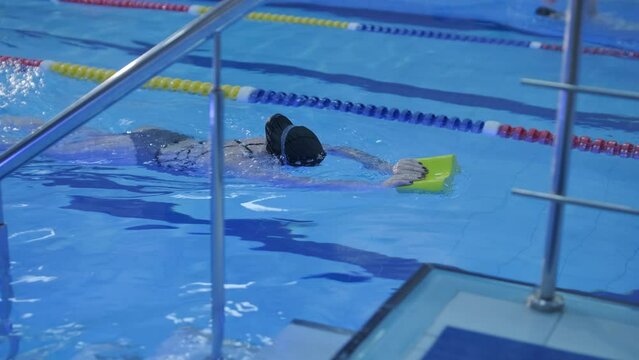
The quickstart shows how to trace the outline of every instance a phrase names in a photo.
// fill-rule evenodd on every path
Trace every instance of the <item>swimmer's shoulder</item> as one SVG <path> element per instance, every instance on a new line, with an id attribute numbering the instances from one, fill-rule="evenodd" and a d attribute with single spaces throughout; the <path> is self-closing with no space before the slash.
<path id="1" fill-rule="evenodd" d="M 252 137 L 254 138 L 241 139 L 241 142 L 247 144 L 265 144 L 265 138 L 263 137 Z"/>

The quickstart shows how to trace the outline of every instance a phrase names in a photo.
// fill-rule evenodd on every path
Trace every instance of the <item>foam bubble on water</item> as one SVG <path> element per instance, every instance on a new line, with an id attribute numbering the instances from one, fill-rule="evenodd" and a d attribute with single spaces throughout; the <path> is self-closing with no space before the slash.
<path id="1" fill-rule="evenodd" d="M 42 299 L 37 298 L 23 299 L 14 298 L 10 298 L 9 301 L 13 303 L 33 303 L 38 302 Z"/>
<path id="2" fill-rule="evenodd" d="M 133 124 L 134 122 L 135 121 L 128 119 L 124 118 L 120 118 L 122 119 L 119 119 L 118 124 L 123 127 L 127 127 Z"/>
<path id="3" fill-rule="evenodd" d="M 17 280 L 11 283 L 13 284 L 26 283 L 32 283 L 41 282 L 45 283 L 50 282 L 58 278 L 54 276 L 39 276 L 27 275 L 21 277 Z"/>
<path id="4" fill-rule="evenodd" d="M 39 94 L 39 89 L 44 86 L 44 82 L 42 78 L 42 73 L 38 67 L 26 67 L 16 62 L 9 61 L 0 63 L 0 110 L 14 104 L 27 105 L 26 99 L 30 96 Z"/>
<path id="5" fill-rule="evenodd" d="M 181 286 L 180 289 L 189 289 L 182 293 L 178 295 L 180 296 L 189 295 L 193 294 L 210 292 L 211 284 L 204 282 L 194 282 Z M 244 284 L 225 284 L 224 287 L 226 290 L 235 289 L 246 289 L 255 283 L 253 280 Z"/>
<path id="6" fill-rule="evenodd" d="M 167 315 L 166 314 L 165 318 L 172 321 L 175 324 L 181 324 L 185 323 L 189 324 L 194 322 L 196 318 L 190 317 L 185 317 L 181 318 L 177 317 L 176 313 L 171 313 Z"/>
<path id="7" fill-rule="evenodd" d="M 192 283 L 191 283 L 184 285 L 180 287 L 182 289 L 193 286 L 210 286 L 210 283 L 204 282 L 194 282 Z"/>
<path id="8" fill-rule="evenodd" d="M 203 190 L 201 191 L 191 192 L 187 193 L 183 193 L 172 195 L 171 197 L 178 199 L 199 200 L 207 200 L 211 199 L 208 190 Z"/>
<path id="9" fill-rule="evenodd" d="M 230 316 L 237 317 L 241 317 L 243 316 L 242 313 L 236 310 L 232 309 L 229 307 L 225 307 L 225 314 Z"/>
<path id="10" fill-rule="evenodd" d="M 225 289 L 245 289 L 254 284 L 256 282 L 252 281 L 250 281 L 244 284 L 225 284 Z M 182 286 L 179 288 L 184 289 L 189 287 L 198 286 L 210 287 L 212 283 L 204 282 L 194 282 Z"/>
<path id="11" fill-rule="evenodd" d="M 188 295 L 200 293 L 206 293 L 210 292 L 210 288 L 207 287 L 207 288 L 194 289 L 188 290 L 184 293 L 180 294 L 181 295 Z"/>
<path id="12" fill-rule="evenodd" d="M 244 302 L 235 303 L 235 307 L 237 311 L 245 313 L 248 312 L 256 312 L 259 310 L 257 306 L 247 301 L 242 301 Z"/>
<path id="13" fill-rule="evenodd" d="M 35 242 L 40 241 L 56 236 L 55 230 L 51 228 L 42 228 L 38 229 L 30 230 L 14 233 L 9 236 L 9 240 L 10 239 L 18 238 L 16 239 L 21 240 L 23 238 L 28 238 L 21 242 L 25 244 Z"/>
<path id="14" fill-rule="evenodd" d="M 9 204 L 5 205 L 5 208 L 25 208 L 29 206 L 28 204 L 24 203 L 19 203 L 15 204 Z"/>
<path id="15" fill-rule="evenodd" d="M 71 160 L 68 162 L 72 164 L 87 165 L 104 165 L 109 164 L 113 161 L 108 159 L 92 160 L 83 160 L 77 159 L 75 160 Z"/>
<path id="16" fill-rule="evenodd" d="M 273 195 L 275 196 L 271 196 L 242 203 L 241 202 L 241 206 L 253 211 L 260 212 L 284 212 L 289 211 L 286 209 L 273 207 L 269 207 L 255 203 L 266 200 L 285 197 L 284 195 L 277 196 Z"/>
<path id="17" fill-rule="evenodd" d="M 225 284 L 224 287 L 226 289 L 245 289 L 254 284 L 255 283 L 254 281 L 250 281 L 250 282 L 243 284 Z"/>
<path id="18" fill-rule="evenodd" d="M 270 337 L 259 334 L 256 334 L 256 336 L 260 341 L 261 343 L 265 345 L 272 346 L 274 343 L 272 338 Z"/>
<path id="19" fill-rule="evenodd" d="M 51 174 L 54 172 L 52 170 L 48 169 L 26 169 L 22 171 L 23 174 L 28 175 L 46 175 Z"/>

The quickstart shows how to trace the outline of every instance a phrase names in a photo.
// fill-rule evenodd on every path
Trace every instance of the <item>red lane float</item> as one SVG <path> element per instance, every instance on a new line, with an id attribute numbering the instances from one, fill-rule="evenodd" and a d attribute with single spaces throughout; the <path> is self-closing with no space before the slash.
<path id="1" fill-rule="evenodd" d="M 55 2 L 70 3 L 90 5 L 104 6 L 128 8 L 159 10 L 182 12 L 189 12 L 191 6 L 187 5 L 163 3 L 141 1 L 115 0 L 55 0 Z"/>
<path id="2" fill-rule="evenodd" d="M 5 56 L 0 56 L 0 62 L 6 62 L 17 63 L 25 66 L 34 67 L 39 67 L 41 64 L 43 60 L 30 59 L 26 58 L 17 57 Z"/>

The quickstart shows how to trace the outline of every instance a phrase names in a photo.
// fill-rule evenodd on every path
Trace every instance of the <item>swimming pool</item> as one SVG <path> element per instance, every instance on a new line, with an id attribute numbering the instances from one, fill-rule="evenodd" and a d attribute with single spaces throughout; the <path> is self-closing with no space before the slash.
<path id="1" fill-rule="evenodd" d="M 226 102 L 226 138 L 261 136 L 265 119 L 274 112 L 284 112 L 297 122 L 313 129 L 325 143 L 354 146 L 389 160 L 455 153 L 461 168 L 448 192 L 439 195 L 374 191 L 327 191 L 283 187 L 245 179 L 227 178 L 226 195 L 228 282 L 227 333 L 237 357 L 250 356 L 254 348 L 265 345 L 294 317 L 356 330 L 421 262 L 442 263 L 478 272 L 532 282 L 537 281 L 545 233 L 546 203 L 510 196 L 512 186 L 545 191 L 549 184 L 550 146 L 313 108 L 231 102 Z M 188 350 L 175 344 L 184 337 L 191 339 L 191 354 L 202 350 L 195 335 L 208 324 L 208 187 L 206 178 L 177 176 L 139 168 L 80 163 L 37 161 L 4 182 L 5 212 L 10 232 L 13 285 L 16 296 L 12 314 L 25 356 L 67 359 L 97 353 L 153 357 Z M 223 35 L 224 82 L 478 120 L 495 120 L 528 128 L 552 129 L 556 93 L 519 86 L 519 77 L 558 78 L 559 53 L 504 47 L 248 20 L 236 24 Z M 3 3 L 1 54 L 119 68 L 193 18 L 186 14 L 60 4 L 31 0 L 15 4 Z M 629 216 L 569 207 L 560 266 L 559 285 L 566 288 L 627 294 L 639 288 L 636 273 L 639 268 L 639 225 Z M 91 122 L 92 127 L 119 134 L 148 124 L 206 138 L 208 104 L 205 98 L 185 94 L 139 90 Z M 2 71 L 2 114 L 48 118 L 90 89 L 93 84 L 33 70 L 18 72 L 6 65 Z M 573 151 L 569 194 L 638 207 L 636 159 Z M 265 11 L 484 36 L 557 43 L 555 39 L 486 22 L 444 18 L 383 16 L 375 12 L 354 12 L 315 6 L 283 6 L 260 9 Z M 583 96 L 579 103 L 575 133 L 639 144 L 637 104 Z M 582 83 L 632 90 L 639 66 L 636 60 L 598 56 L 583 56 Z M 323 179 L 384 180 L 380 175 L 362 170 L 356 163 L 329 156 L 321 167 L 293 172 Z M 210 48 L 203 48 L 167 70 L 163 75 L 209 81 Z M 594 40 L 598 45 L 615 46 L 615 42 Z M 16 136 L 7 128 L 3 138 Z"/>

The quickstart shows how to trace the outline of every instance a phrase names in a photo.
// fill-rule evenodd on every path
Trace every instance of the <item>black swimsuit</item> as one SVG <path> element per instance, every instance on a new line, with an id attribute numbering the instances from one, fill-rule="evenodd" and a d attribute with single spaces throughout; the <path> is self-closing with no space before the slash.
<path id="1" fill-rule="evenodd" d="M 175 132 L 168 130 L 152 128 L 139 131 L 132 132 L 128 134 L 134 144 L 136 160 L 137 164 L 155 169 L 162 169 L 173 172 L 179 172 L 197 170 L 193 168 L 200 157 L 205 156 L 209 153 L 210 149 L 202 149 L 197 145 L 205 145 L 204 141 L 196 141 L 191 137 Z M 242 141 L 235 139 L 233 144 L 224 145 L 224 148 L 237 147 L 241 147 L 245 156 L 250 157 L 254 157 L 254 151 L 249 148 L 249 146 L 260 145 L 264 146 L 264 142 L 244 143 Z M 184 146 L 171 149 L 169 153 L 165 154 L 161 151 L 171 145 L 177 144 L 187 140 L 194 140 L 184 144 Z"/>
<path id="2" fill-rule="evenodd" d="M 175 144 L 191 138 L 188 136 L 168 130 L 151 128 L 139 131 L 132 132 L 128 134 L 133 142 L 136 152 L 136 160 L 138 165 L 146 165 L 157 164 L 160 150 L 170 144 Z"/>
<path id="3" fill-rule="evenodd" d="M 254 153 L 249 147 L 249 146 L 256 145 L 265 145 L 265 143 L 264 142 L 256 143 L 250 143 L 246 144 L 241 141 L 242 140 L 235 139 L 233 141 L 237 144 L 233 144 L 225 145 L 224 148 L 229 148 L 238 146 L 241 147 L 245 150 L 244 153 L 246 156 L 251 157 L 255 154 Z"/>

